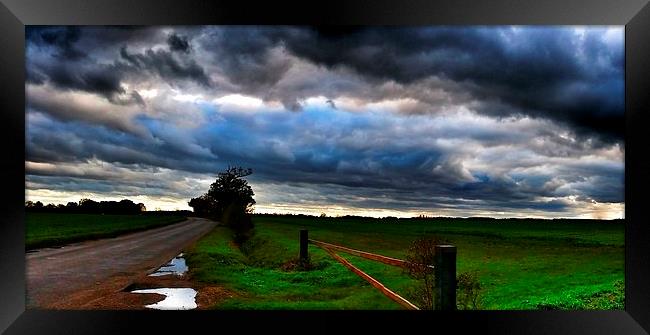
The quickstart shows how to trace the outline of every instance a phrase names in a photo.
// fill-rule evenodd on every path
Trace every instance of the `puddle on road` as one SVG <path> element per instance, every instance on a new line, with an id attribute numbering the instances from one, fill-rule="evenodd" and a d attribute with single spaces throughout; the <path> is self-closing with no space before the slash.
<path id="1" fill-rule="evenodd" d="M 174 274 L 180 276 L 187 272 L 188 268 L 185 261 L 183 257 L 183 252 L 177 256 L 148 276 L 161 276 Z"/>
<path id="2" fill-rule="evenodd" d="M 144 306 L 147 308 L 162 310 L 188 310 L 198 308 L 195 299 L 197 291 L 191 288 L 158 288 L 156 289 L 144 289 L 131 291 L 131 293 L 155 293 L 165 295 L 165 299 L 157 303 Z"/>

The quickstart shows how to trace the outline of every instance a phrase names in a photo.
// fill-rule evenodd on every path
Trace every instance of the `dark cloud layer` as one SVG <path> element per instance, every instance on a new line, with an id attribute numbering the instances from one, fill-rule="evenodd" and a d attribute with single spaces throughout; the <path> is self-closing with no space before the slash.
<path id="1" fill-rule="evenodd" d="M 428 142 L 434 142 L 441 134 L 416 134 L 408 128 L 396 134 L 384 134 L 393 141 L 379 146 L 383 139 L 376 138 L 363 149 L 350 144 L 349 135 L 368 119 L 364 115 L 347 120 L 339 118 L 342 113 L 334 110 L 321 117 L 339 121 L 336 128 L 325 129 L 299 121 L 287 122 L 270 115 L 242 116 L 228 116 L 219 124 L 205 126 L 183 134 L 170 133 L 169 123 L 151 119 L 141 119 L 157 140 L 152 141 L 136 136 L 119 136 L 113 131 L 96 127 L 79 129 L 77 124 L 64 125 L 53 121 L 35 123 L 27 146 L 38 149 L 28 151 L 28 160 L 36 162 L 82 162 L 95 159 L 116 164 L 133 164 L 166 168 L 170 170 L 212 174 L 230 164 L 238 164 L 251 167 L 255 170 L 254 181 L 280 183 L 289 181 L 318 190 L 332 188 L 365 199 L 370 203 L 378 201 L 377 196 L 391 194 L 384 205 L 389 208 L 422 208 L 427 204 L 450 205 L 459 199 L 478 201 L 484 206 L 495 208 L 547 209 L 562 212 L 568 205 L 557 201 L 539 203 L 538 197 L 562 197 L 572 195 L 581 195 L 590 201 L 607 202 L 622 202 L 622 168 L 595 162 L 548 172 L 517 175 L 495 173 L 489 170 L 468 172 L 454 150 L 436 145 L 424 146 Z M 554 156 L 541 155 L 526 163 L 516 162 L 518 168 L 541 166 Z M 484 131 L 468 127 L 463 134 L 455 135 L 465 142 Z M 381 124 L 363 130 L 376 137 L 386 125 Z M 536 134 L 518 135 L 521 142 L 530 141 Z M 559 178 L 563 189 L 548 184 Z M 190 143 L 201 143 L 205 151 L 197 150 Z M 259 129 L 253 118 L 268 125 Z M 314 117 L 321 111 L 304 111 Z M 494 168 L 502 166 L 503 162 L 493 161 Z M 592 150 L 585 150 L 580 155 L 588 155 Z M 589 176 L 593 179 L 589 182 L 584 176 Z M 360 206 L 367 202 L 355 202 Z M 44 173 L 33 171 L 37 176 Z"/>
<path id="2" fill-rule="evenodd" d="M 177 35 L 172 33 L 173 34 L 170 34 L 167 41 L 169 45 L 170 50 L 173 51 L 177 51 L 186 53 L 190 52 L 190 45 L 188 41 L 185 37 Z"/>
<path id="3" fill-rule="evenodd" d="M 86 57 L 86 53 L 78 49 L 75 44 L 79 39 L 81 35 L 81 30 L 77 27 L 72 26 L 70 27 L 56 27 L 52 29 L 37 29 L 30 27 L 26 27 L 26 39 L 31 43 L 50 46 L 56 50 L 54 56 L 62 59 L 71 60 L 75 60 Z"/>
<path id="4" fill-rule="evenodd" d="M 613 49 L 595 34 L 587 34 L 579 40 L 570 29 L 549 27 L 529 28 L 514 32 L 511 27 L 495 28 L 402 28 L 379 28 L 320 29 L 272 28 L 223 28 L 205 41 L 209 50 L 218 50 L 232 58 L 224 65 L 229 76 L 235 80 L 253 85 L 274 84 L 287 70 L 286 66 L 273 66 L 269 62 L 269 50 L 280 45 L 296 56 L 331 68 L 342 67 L 351 68 L 361 75 L 378 80 L 393 80 L 399 83 L 409 84 L 433 76 L 459 83 L 481 102 L 477 111 L 497 116 L 520 114 L 549 118 L 567 123 L 581 133 L 597 134 L 606 140 L 621 140 L 623 135 L 623 46 Z"/>
<path id="5" fill-rule="evenodd" d="M 115 94 L 124 93 L 124 89 L 120 86 L 121 78 L 119 69 L 109 65 L 108 66 L 94 65 L 87 67 L 82 67 L 66 64 L 61 64 L 48 69 L 47 76 L 52 84 L 60 88 L 68 89 L 81 90 L 89 92 L 96 93 L 109 97 Z"/>
<path id="6" fill-rule="evenodd" d="M 205 36 L 201 39 L 201 47 L 208 53 L 210 61 L 215 63 L 220 71 L 224 73 L 232 82 L 238 85 L 245 91 L 259 93 L 269 89 L 281 79 L 291 66 L 291 60 L 285 57 L 273 57 L 272 50 L 279 47 L 281 33 L 275 33 L 277 29 L 269 29 L 250 27 L 234 27 L 223 29 L 209 30 L 205 32 Z"/>
<path id="7" fill-rule="evenodd" d="M 46 78 L 61 87 L 84 90 L 109 96 L 120 91 L 120 83 L 125 72 L 131 73 L 135 69 L 155 74 L 171 83 L 180 80 L 190 80 L 209 88 L 211 82 L 203 67 L 191 57 L 178 57 L 173 54 L 188 54 L 191 48 L 189 34 L 198 35 L 200 47 L 208 54 L 207 59 L 244 91 L 258 95 L 278 95 L 287 107 L 296 110 L 301 96 L 295 95 L 305 88 L 292 86 L 292 92 L 274 92 L 273 85 L 282 79 L 292 65 L 292 59 L 278 55 L 284 52 L 329 68 L 349 68 L 376 84 L 388 80 L 407 85 L 432 77 L 453 82 L 477 102 L 475 107 L 478 112 L 496 116 L 526 115 L 553 119 L 567 124 L 581 135 L 598 137 L 606 141 L 623 140 L 623 45 L 607 45 L 601 35 L 588 31 L 580 38 L 571 29 L 554 27 L 521 28 L 503 27 L 407 27 L 345 28 L 245 27 L 211 28 L 185 28 L 184 35 L 171 32 L 164 37 L 170 51 L 148 49 L 141 53 L 128 52 L 132 36 L 145 39 L 155 35 L 150 29 L 95 30 L 88 33 L 93 39 L 105 38 L 108 44 L 119 45 L 120 57 L 110 65 L 91 62 L 80 69 L 78 62 L 87 56 L 77 45 L 85 32 L 77 27 L 61 28 L 47 27 L 43 29 L 29 28 L 27 37 L 32 44 L 53 47 L 51 54 L 61 61 L 28 69 L 28 80 L 39 84 Z M 349 93 L 349 85 L 328 90 L 332 96 Z"/>
<path id="8" fill-rule="evenodd" d="M 118 104 L 133 103 L 143 104 L 143 101 L 137 91 L 126 92 L 121 84 L 129 77 L 143 77 L 153 74 L 167 81 L 176 87 L 180 81 L 188 80 L 209 87 L 211 82 L 203 69 L 193 59 L 179 56 L 174 56 L 171 52 L 189 53 L 190 45 L 186 38 L 175 34 L 169 34 L 167 41 L 170 51 L 148 49 L 141 53 L 128 53 L 127 44 L 138 44 L 154 37 L 158 33 L 150 28 L 138 27 L 81 28 L 72 26 L 63 28 L 45 26 L 26 28 L 26 37 L 28 44 L 35 51 L 27 51 L 35 57 L 27 56 L 27 82 L 40 85 L 47 82 L 59 88 L 83 91 L 99 94 Z M 119 50 L 118 56 L 110 59 L 99 59 L 88 55 L 103 53 L 107 49 Z M 82 48 L 91 48 L 85 52 Z"/>
<path id="9" fill-rule="evenodd" d="M 170 52 L 163 50 L 148 50 L 142 54 L 130 54 L 125 47 L 120 50 L 120 54 L 123 60 L 131 67 L 135 69 L 147 72 L 151 74 L 157 75 L 171 83 L 177 80 L 191 80 L 207 87 L 210 87 L 210 81 L 201 66 L 192 60 L 181 60 L 177 58 Z"/>
<path id="10" fill-rule="evenodd" d="M 250 166 L 255 172 L 251 179 L 266 202 L 302 204 L 344 204 L 351 207 L 422 211 L 429 209 L 465 211 L 545 212 L 572 217 L 580 203 L 623 203 L 623 44 L 603 30 L 586 28 L 581 34 L 571 27 L 336 27 L 33 27 L 27 29 L 27 180 L 31 188 L 108 193 L 187 197 L 202 189 L 195 176 L 209 176 L 231 164 Z"/>

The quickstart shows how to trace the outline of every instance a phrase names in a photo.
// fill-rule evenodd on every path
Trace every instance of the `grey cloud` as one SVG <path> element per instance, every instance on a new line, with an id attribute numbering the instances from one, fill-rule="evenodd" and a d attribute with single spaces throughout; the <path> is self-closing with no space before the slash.
<path id="1" fill-rule="evenodd" d="M 28 150 L 28 159 L 35 161 L 83 161 L 94 158 L 115 164 L 140 164 L 196 173 L 214 173 L 229 163 L 253 167 L 258 181 L 279 182 L 290 181 L 305 184 L 316 190 L 332 185 L 360 189 L 352 194 L 364 198 L 373 198 L 371 189 L 398 198 L 404 198 L 403 193 L 412 194 L 417 206 L 438 205 L 436 198 L 464 199 L 489 202 L 494 207 L 516 204 L 534 206 L 538 197 L 562 197 L 570 195 L 582 195 L 601 202 L 622 201 L 622 188 L 615 187 L 622 170 L 597 163 L 572 164 L 554 160 L 556 156 L 505 156 L 497 151 L 494 157 L 478 155 L 487 148 L 478 142 L 464 148 L 465 153 L 454 148 L 433 144 L 438 136 L 456 137 L 465 141 L 483 130 L 466 127 L 464 134 L 445 131 L 427 136 L 413 131 L 412 127 L 404 127 L 406 120 L 395 119 L 385 125 L 400 126 L 398 131 L 385 129 L 380 123 L 363 131 L 368 135 L 364 146 L 345 144 L 344 139 L 350 132 L 348 127 L 358 123 L 347 121 L 331 128 L 316 130 L 316 123 L 303 130 L 319 136 L 310 138 L 301 136 L 300 132 L 285 132 L 282 123 L 275 123 L 276 128 L 261 127 L 253 131 L 247 127 L 255 127 L 250 116 L 222 120 L 235 123 L 222 129 L 239 129 L 233 133 L 206 129 L 206 132 L 176 134 L 156 123 L 146 125 L 155 140 L 137 137 L 116 137 L 110 131 L 69 125 L 63 128 L 75 129 L 74 135 L 62 129 L 59 123 L 35 125 L 27 146 L 38 150 Z M 506 150 L 514 153 L 528 146 L 527 142 L 536 138 L 535 133 L 523 134 L 518 138 L 504 138 L 504 144 L 517 143 L 520 147 L 512 147 Z M 513 178 L 508 176 L 512 169 L 533 168 L 549 163 L 560 168 L 541 175 L 537 172 L 523 172 Z M 489 170 L 468 169 L 466 161 L 471 157 L 478 157 L 490 166 Z M 590 154 L 594 150 L 584 146 L 583 150 L 571 149 L 573 157 Z M 380 132 L 394 140 L 387 142 L 374 140 L 373 132 Z M 198 142 L 210 149 L 210 154 L 193 148 Z M 583 176 L 601 176 L 595 179 L 585 180 Z M 512 128 L 503 128 L 502 133 L 512 132 Z M 247 133 L 248 141 L 241 141 Z M 553 180 L 560 184 L 552 187 Z M 558 149 L 562 142 L 557 140 Z"/>
<path id="2" fill-rule="evenodd" d="M 104 193 L 110 195 L 125 195 L 134 196 L 143 195 L 157 197 L 163 197 L 178 198 L 182 199 L 192 197 L 193 194 L 186 189 L 176 187 L 169 179 L 159 178 L 145 178 L 146 172 L 142 172 L 140 176 L 134 179 L 124 180 L 117 178 L 103 179 L 83 178 L 67 176 L 49 175 L 28 175 L 27 182 L 31 185 L 31 189 L 55 187 L 58 191 L 79 192 L 87 192 Z"/>
<path id="3" fill-rule="evenodd" d="M 175 86 L 175 80 L 192 80 L 203 86 L 207 87 L 211 86 L 210 80 L 201 66 L 191 59 L 181 59 L 176 57 L 169 52 L 162 50 L 157 50 L 147 49 L 144 54 L 129 53 L 124 46 L 120 51 L 121 58 L 126 61 L 128 65 L 138 70 L 142 70 L 159 76 Z"/>
<path id="4" fill-rule="evenodd" d="M 616 96 L 621 60 L 617 52 L 606 48 L 599 39 L 587 33 L 579 59 L 568 51 L 576 49 L 565 31 L 554 34 L 541 30 L 530 34 L 531 41 L 511 43 L 515 35 L 506 28 L 492 34 L 484 29 L 456 29 L 376 28 L 327 31 L 305 28 L 271 27 L 184 28 L 180 29 L 81 29 L 81 36 L 56 37 L 48 45 L 40 35 L 28 35 L 27 104 L 28 112 L 27 159 L 32 162 L 80 165 L 104 161 L 109 168 L 138 170 L 133 179 L 118 180 L 119 175 L 51 169 L 27 169 L 31 184 L 73 191 L 95 189 L 102 192 L 145 192 L 193 197 L 204 191 L 197 187 L 185 192 L 177 184 L 143 178 L 150 170 L 169 169 L 169 175 L 156 178 L 209 176 L 231 163 L 254 168 L 253 182 L 262 185 L 288 185 L 296 194 L 275 194 L 277 201 L 354 205 L 359 208 L 482 210 L 518 212 L 574 213 L 575 207 L 562 198 L 572 196 L 580 201 L 623 202 L 622 163 L 616 161 L 617 153 L 601 153 L 619 139 L 615 129 L 620 107 Z M 227 91 L 280 102 L 299 113 L 277 110 L 241 111 L 234 107 L 210 104 L 212 99 Z M 364 103 L 390 100 L 412 100 L 395 113 L 370 111 Z M 154 84 L 163 80 L 188 96 L 203 96 L 200 103 L 176 101 L 174 95 Z M 65 47 L 84 51 L 87 56 L 64 60 Z M 325 96 L 318 107 L 304 104 L 305 97 Z M 481 117 L 465 112 L 458 113 L 460 107 L 481 113 Z M 107 99 L 86 99 L 86 91 Z M 104 36 L 112 48 L 102 47 L 100 36 Z M 157 94 L 144 91 L 157 87 Z M 180 119 L 193 119 L 181 126 Z M 585 67 L 594 64 L 592 73 Z"/>
<path id="5" fill-rule="evenodd" d="M 185 37 L 177 35 L 173 33 L 168 36 L 167 42 L 171 51 L 176 51 L 180 52 L 189 53 L 191 49 L 190 50 L 190 45 L 188 39 Z"/>
<path id="6" fill-rule="evenodd" d="M 91 66 L 83 65 L 76 65 L 65 63 L 59 64 L 51 64 L 40 68 L 40 73 L 35 69 L 31 71 L 35 74 L 28 77 L 28 82 L 34 84 L 43 84 L 46 77 L 51 84 L 62 89 L 80 90 L 98 94 L 109 99 L 115 95 L 125 93 L 125 91 L 121 86 L 121 69 L 111 65 L 100 65 L 96 64 Z"/>
<path id="7" fill-rule="evenodd" d="M 85 122 L 89 124 L 97 124 L 124 132 L 145 136 L 147 131 L 143 128 L 131 123 L 129 111 L 126 106 L 121 109 L 116 106 L 112 106 L 96 104 L 90 101 L 82 102 L 69 95 L 54 95 L 51 91 L 40 89 L 40 87 L 32 88 L 26 89 L 27 103 L 27 108 L 33 110 L 43 112 L 55 117 L 63 121 L 78 121 Z"/>
<path id="8" fill-rule="evenodd" d="M 286 72 L 287 66 L 271 66 L 269 51 L 281 46 L 297 57 L 322 65 L 334 70 L 341 67 L 349 68 L 370 79 L 395 81 L 402 84 L 411 84 L 433 76 L 458 83 L 479 102 L 478 111 L 497 116 L 504 116 L 521 114 L 553 119 L 571 125 L 579 133 L 609 141 L 623 139 L 623 96 L 622 49 L 613 49 L 589 32 L 582 42 L 568 28 L 546 27 L 524 28 L 520 33 L 508 28 L 456 28 L 448 27 L 396 28 L 388 27 L 372 28 L 316 29 L 277 27 L 259 28 L 218 28 L 201 43 L 207 50 L 216 52 L 223 60 L 218 60 L 231 79 L 243 85 L 255 86 L 275 84 Z"/>
<path id="9" fill-rule="evenodd" d="M 103 96 L 109 101 L 120 105 L 129 104 L 144 105 L 144 101 L 137 91 L 126 92 L 122 85 L 126 78 L 136 78 L 140 80 L 150 74 L 155 74 L 175 85 L 177 80 L 191 80 L 209 88 L 211 82 L 204 71 L 193 59 L 175 57 L 169 52 L 148 50 L 141 54 L 127 54 L 126 49 L 120 50 L 127 43 L 141 47 L 143 41 L 150 43 L 155 38 L 162 38 L 159 28 L 135 27 L 53 27 L 37 27 L 29 26 L 26 31 L 26 39 L 28 44 L 27 61 L 27 83 L 39 85 L 48 83 L 64 90 L 76 90 L 94 93 Z M 189 49 L 189 41 L 175 34 L 169 36 L 173 49 L 179 51 L 185 46 Z M 115 49 L 122 52 L 115 55 Z M 128 60 L 125 64 L 121 59 Z"/>
<path id="10" fill-rule="evenodd" d="M 97 159 L 114 164 L 136 164 L 182 171 L 201 172 L 212 172 L 221 167 L 216 165 L 214 161 L 216 157 L 210 154 L 207 150 L 201 151 L 199 146 L 191 142 L 191 138 L 183 138 L 163 129 L 157 130 L 147 129 L 143 136 L 142 132 L 146 127 L 142 125 L 137 126 L 136 131 L 124 131 L 119 124 L 108 124 L 109 128 L 75 122 L 60 122 L 44 116 L 40 121 L 31 121 L 30 130 L 26 139 L 27 151 L 27 159 L 31 161 L 59 163 L 66 162 L 82 162 L 92 159 Z M 70 121 L 69 119 L 58 117 L 56 118 L 65 121 Z M 95 120 L 95 124 L 103 124 Z"/>
<path id="11" fill-rule="evenodd" d="M 131 93 L 127 95 L 114 95 L 108 100 L 115 104 L 120 105 L 126 105 L 137 104 L 143 107 L 146 106 L 146 103 L 140 94 L 136 91 L 131 91 Z"/>
<path id="12" fill-rule="evenodd" d="M 26 39 L 31 42 L 37 44 L 51 47 L 55 49 L 54 56 L 62 59 L 71 60 L 77 60 L 86 57 L 86 53 L 78 49 L 74 44 L 80 39 L 81 33 L 81 28 L 73 26 L 61 27 L 40 27 L 28 26 L 26 29 Z"/>
<path id="13" fill-rule="evenodd" d="M 206 69 L 223 74 L 244 93 L 267 99 L 279 99 L 288 109 L 299 110 L 303 99 L 321 91 L 330 99 L 345 95 L 367 99 L 411 97 L 427 104 L 403 111 L 410 113 L 425 113 L 456 104 L 471 104 L 476 111 L 497 117 L 524 115 L 547 118 L 567 124 L 582 138 L 594 137 L 606 143 L 623 140 L 623 45 L 607 45 L 599 34 L 587 29 L 583 38 L 573 35 L 571 28 L 561 27 L 352 27 L 321 28 L 269 26 L 265 27 L 175 27 L 169 34 L 162 34 L 162 29 L 139 27 L 57 28 L 27 29 L 28 43 L 53 47 L 56 55 L 75 52 L 66 50 L 85 50 L 88 54 L 99 55 L 105 69 L 84 71 L 83 66 L 67 64 L 89 61 L 70 56 L 67 63 L 60 59 L 54 66 L 28 70 L 28 79 L 33 83 L 42 83 L 46 76 L 62 87 L 86 90 L 109 97 L 120 92 L 120 79 L 125 75 L 135 77 L 138 70 L 157 75 L 174 85 L 177 80 L 190 80 L 209 88 L 211 83 Z M 339 77 L 287 78 L 296 60 L 310 62 L 337 73 Z M 119 57 L 127 62 L 110 66 L 110 44 L 114 51 L 120 43 L 144 52 L 132 54 L 123 48 Z M 190 37 L 196 45 L 196 59 L 208 62 L 203 67 L 185 53 L 190 47 Z M 151 42 L 166 43 L 172 51 L 151 50 Z M 357 74 L 341 82 L 346 69 Z M 391 88 L 386 82 L 395 82 Z M 121 70 L 120 65 L 130 65 Z"/>
<path id="14" fill-rule="evenodd" d="M 271 36 L 276 29 L 269 29 L 253 27 L 221 27 L 217 29 L 209 29 L 199 41 L 201 47 L 210 57 L 213 62 L 218 65 L 218 69 L 224 73 L 233 83 L 241 85 L 244 90 L 255 92 L 269 88 L 281 79 L 291 66 L 291 60 L 274 52 L 273 48 L 279 48 L 277 36 Z"/>

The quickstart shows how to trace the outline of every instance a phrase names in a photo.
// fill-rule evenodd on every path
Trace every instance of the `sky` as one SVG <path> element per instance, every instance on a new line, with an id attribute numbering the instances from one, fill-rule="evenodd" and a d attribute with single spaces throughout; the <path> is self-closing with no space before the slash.
<path id="1" fill-rule="evenodd" d="M 257 26 L 88 27 L 32 26 L 26 28 L 26 200 L 59 204 L 82 199 L 142 201 L 149 210 L 191 209 L 186 202 L 206 192 L 218 172 L 229 166 L 250 167 L 254 173 L 247 177 L 255 193 L 255 212 L 411 217 L 415 215 L 614 219 L 624 218 L 624 26 L 350 27 Z"/>

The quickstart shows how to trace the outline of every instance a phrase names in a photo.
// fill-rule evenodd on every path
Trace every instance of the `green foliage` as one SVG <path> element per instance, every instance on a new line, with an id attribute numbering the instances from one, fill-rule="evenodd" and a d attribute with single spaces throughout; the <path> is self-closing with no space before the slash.
<path id="1" fill-rule="evenodd" d="M 246 169 L 239 167 L 228 167 L 225 171 L 219 172 L 215 181 L 207 192 L 198 198 L 192 198 L 188 203 L 194 210 L 197 215 L 212 218 L 221 221 L 233 230 L 233 239 L 237 244 L 241 244 L 252 237 L 253 233 L 253 224 L 250 214 L 255 203 L 253 190 L 244 177 L 252 174 L 252 169 Z"/>
<path id="2" fill-rule="evenodd" d="M 224 171 L 218 173 L 215 182 L 212 183 L 208 191 L 200 197 L 191 199 L 189 205 L 194 211 L 198 215 L 221 219 L 226 215 L 232 215 L 228 212 L 235 212 L 240 211 L 244 213 L 250 213 L 255 203 L 253 190 L 244 178 L 252 174 L 252 170 L 239 167 L 229 167 Z"/>
<path id="3" fill-rule="evenodd" d="M 251 215 L 242 208 L 234 204 L 229 204 L 222 215 L 221 221 L 233 230 L 233 240 L 239 245 L 250 239 L 254 233 L 254 226 L 252 220 Z"/>
<path id="4" fill-rule="evenodd" d="M 41 213 L 26 213 L 26 249 L 31 249 L 64 245 L 64 244 L 91 239 L 112 237 L 129 232 L 158 227 L 186 220 L 185 216 L 172 215 L 149 215 L 145 214 L 135 215 L 117 215 L 83 214 Z"/>
<path id="5" fill-rule="evenodd" d="M 281 245 L 266 236 L 256 236 L 243 243 L 240 249 L 247 258 L 247 263 L 253 266 L 265 268 L 278 268 L 284 261 L 284 260 L 291 257 Z"/>
<path id="6" fill-rule="evenodd" d="M 470 272 L 465 272 L 458 275 L 457 279 L 457 309 L 462 310 L 474 310 L 481 309 L 482 287 L 478 277 L 478 273 L 475 271 Z"/>
<path id="7" fill-rule="evenodd" d="M 624 310 L 625 306 L 624 302 L 625 292 L 623 280 L 618 280 L 613 283 L 612 287 L 593 291 L 585 291 L 581 290 L 572 292 L 565 292 L 565 299 L 559 299 L 555 297 L 547 299 L 537 305 L 537 309 L 550 310 Z"/>

